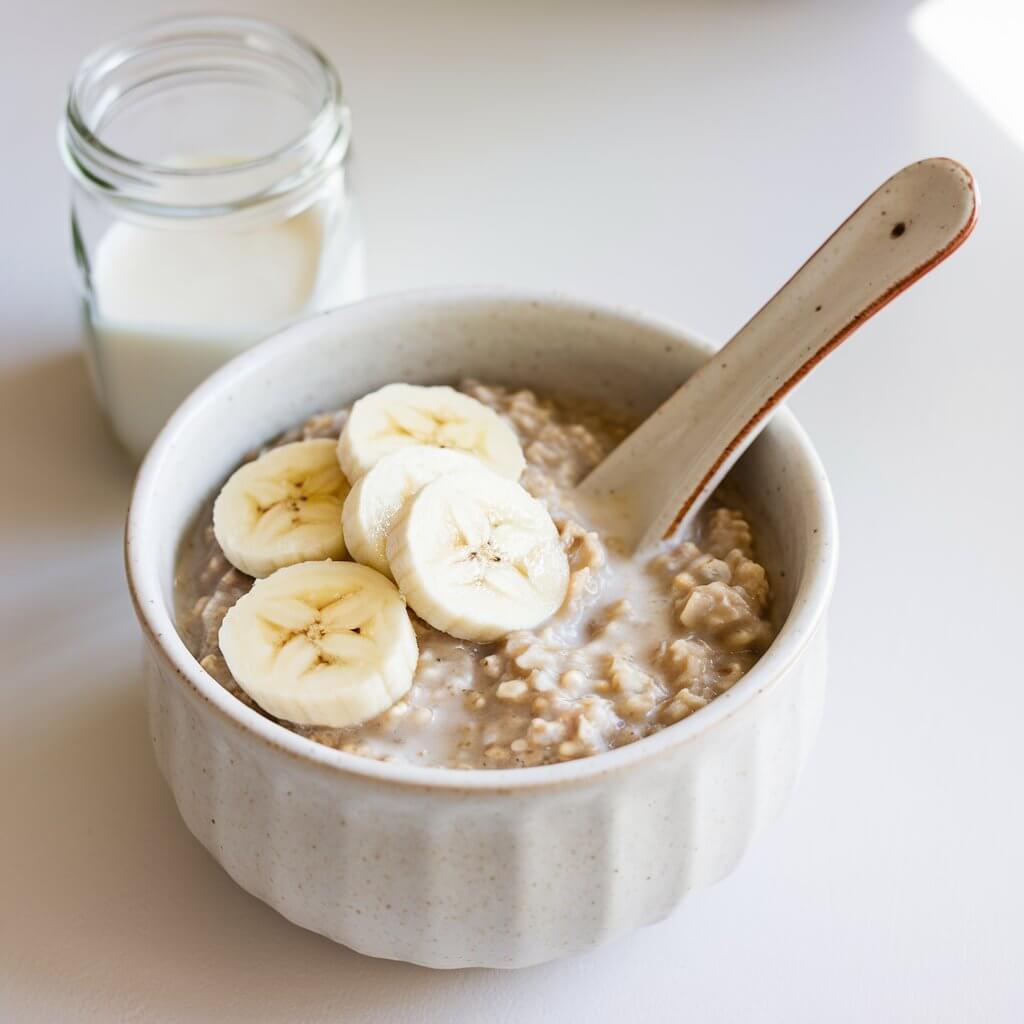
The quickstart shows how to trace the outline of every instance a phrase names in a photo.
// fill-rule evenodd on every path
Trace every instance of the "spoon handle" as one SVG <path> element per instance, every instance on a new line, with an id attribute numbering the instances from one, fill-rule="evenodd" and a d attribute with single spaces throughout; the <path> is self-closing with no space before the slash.
<path id="1" fill-rule="evenodd" d="M 876 312 L 952 253 L 970 234 L 976 219 L 976 191 L 971 172 L 953 160 L 935 157 L 903 168 L 870 195 L 728 344 L 720 350 L 582 482 L 576 493 L 591 508 L 614 509 L 623 540 L 632 547 L 644 547 L 667 537 L 690 522 L 708 496 L 765 425 L 784 397 L 828 354 Z"/>

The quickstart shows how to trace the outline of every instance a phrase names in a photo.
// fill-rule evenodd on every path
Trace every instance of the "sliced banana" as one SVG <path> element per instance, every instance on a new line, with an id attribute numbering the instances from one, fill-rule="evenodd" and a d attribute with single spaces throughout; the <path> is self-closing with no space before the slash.
<path id="1" fill-rule="evenodd" d="M 474 470 L 445 475 L 422 487 L 393 526 L 386 547 L 393 576 L 412 609 L 430 625 L 459 639 L 490 641 L 506 633 L 539 625 L 561 606 L 569 583 L 569 565 L 556 528 L 544 506 L 516 483 L 489 472 Z"/>
<path id="2" fill-rule="evenodd" d="M 447 386 L 418 386 L 393 383 L 356 401 L 342 432 L 338 445 L 338 458 L 345 473 L 354 484 L 383 456 L 412 445 L 427 445 L 463 451 L 476 456 L 494 471 L 512 479 L 518 479 L 525 465 L 523 452 L 512 428 L 487 406 Z"/>
<path id="3" fill-rule="evenodd" d="M 219 632 L 220 649 L 235 680 L 258 705 L 272 715 L 293 723 L 341 728 L 363 722 L 381 713 L 410 689 L 418 655 L 415 634 L 404 601 L 393 584 L 370 568 L 353 563 L 327 560 L 290 565 L 259 581 L 227 612 Z"/>
<path id="4" fill-rule="evenodd" d="M 416 444 L 382 457 L 355 485 L 345 500 L 342 522 L 347 549 L 353 558 L 391 578 L 391 573 L 386 552 L 387 539 L 393 525 L 410 499 L 424 486 L 441 475 L 462 470 L 483 469 L 480 460 L 460 451 Z"/>
<path id="5" fill-rule="evenodd" d="M 224 485 L 213 507 L 214 534 L 228 561 L 242 572 L 263 578 L 281 567 L 305 561 L 343 557 L 346 551 L 341 518 L 342 507 L 350 487 L 338 464 L 335 443 L 329 439 L 316 439 L 281 445 L 238 469 Z"/>

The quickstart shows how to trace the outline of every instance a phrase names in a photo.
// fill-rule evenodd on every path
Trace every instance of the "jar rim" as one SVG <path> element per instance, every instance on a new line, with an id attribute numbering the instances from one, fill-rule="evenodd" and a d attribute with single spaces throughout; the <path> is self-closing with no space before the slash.
<path id="1" fill-rule="evenodd" d="M 81 62 L 69 87 L 59 132 L 60 153 L 73 177 L 87 189 L 161 215 L 204 216 L 226 213 L 295 192 L 342 164 L 349 145 L 351 125 L 340 77 L 332 63 L 316 46 L 298 34 L 265 19 L 228 15 L 192 15 L 171 17 L 150 22 L 94 50 Z M 284 54 L 305 62 L 305 70 L 313 72 L 320 89 L 318 103 L 302 131 L 266 152 L 232 162 L 201 166 L 189 166 L 132 157 L 100 138 L 101 120 L 130 90 L 102 89 L 92 117 L 86 109 L 89 94 L 127 63 L 150 51 L 156 53 L 160 47 L 186 43 L 215 43 L 257 60 Z M 175 182 L 221 180 L 230 190 L 230 178 L 236 178 L 238 194 L 210 203 L 170 201 L 159 193 Z"/>

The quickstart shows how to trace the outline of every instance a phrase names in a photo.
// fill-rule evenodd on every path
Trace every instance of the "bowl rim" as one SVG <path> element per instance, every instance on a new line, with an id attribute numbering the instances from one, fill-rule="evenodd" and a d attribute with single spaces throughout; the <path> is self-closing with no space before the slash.
<path id="1" fill-rule="evenodd" d="M 179 635 L 171 610 L 166 607 L 155 558 L 146 552 L 159 549 L 146 541 L 156 528 L 152 525 L 154 485 L 178 436 L 186 430 L 194 412 L 226 393 L 235 377 L 296 344 L 303 334 L 321 331 L 324 319 L 338 320 L 404 306 L 453 306 L 492 301 L 592 316 L 663 333 L 675 341 L 710 354 L 717 348 L 698 334 L 656 316 L 552 292 L 504 287 L 473 286 L 411 289 L 379 295 L 310 317 L 287 327 L 232 359 L 196 388 L 176 410 L 153 443 L 137 474 L 126 518 L 124 554 L 128 586 L 135 613 L 146 639 L 162 656 L 190 697 L 217 713 L 220 719 L 275 752 L 335 775 L 351 776 L 397 788 L 480 793 L 508 793 L 591 781 L 651 759 L 697 739 L 783 679 L 808 646 L 823 622 L 835 581 L 838 551 L 835 505 L 824 468 L 805 431 L 786 406 L 777 410 L 771 424 L 804 463 L 808 486 L 805 491 L 812 532 L 800 582 L 791 609 L 770 648 L 734 686 L 692 716 L 623 747 L 558 764 L 497 769 L 457 769 L 392 762 L 386 763 L 331 748 L 299 735 L 245 705 L 202 669 Z"/>

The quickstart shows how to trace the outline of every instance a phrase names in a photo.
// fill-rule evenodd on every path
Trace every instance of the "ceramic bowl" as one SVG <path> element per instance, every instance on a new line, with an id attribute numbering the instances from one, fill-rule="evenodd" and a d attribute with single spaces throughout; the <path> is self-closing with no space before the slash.
<path id="1" fill-rule="evenodd" d="M 803 765 L 820 716 L 825 675 L 824 621 L 836 565 L 834 509 L 825 475 L 806 436 L 788 411 L 782 409 L 733 472 L 770 545 L 768 560 L 782 627 L 769 651 L 737 685 L 691 717 L 634 744 L 578 761 L 525 769 L 462 771 L 380 763 L 318 745 L 279 726 L 240 703 L 201 669 L 174 628 L 173 578 L 178 547 L 198 510 L 249 450 L 318 410 L 337 407 L 389 382 L 451 382 L 465 376 L 505 384 L 605 398 L 646 414 L 706 358 L 711 348 L 686 332 L 652 319 L 557 297 L 474 290 L 401 294 L 352 305 L 294 326 L 231 362 L 192 394 L 164 428 L 140 470 L 128 518 L 125 554 L 130 588 L 152 661 L 146 682 L 151 732 L 157 759 L 187 826 L 235 881 L 292 921 L 363 953 L 437 967 L 518 967 L 582 950 L 669 914 L 691 890 L 727 876 L 756 836 L 779 814 Z"/>

